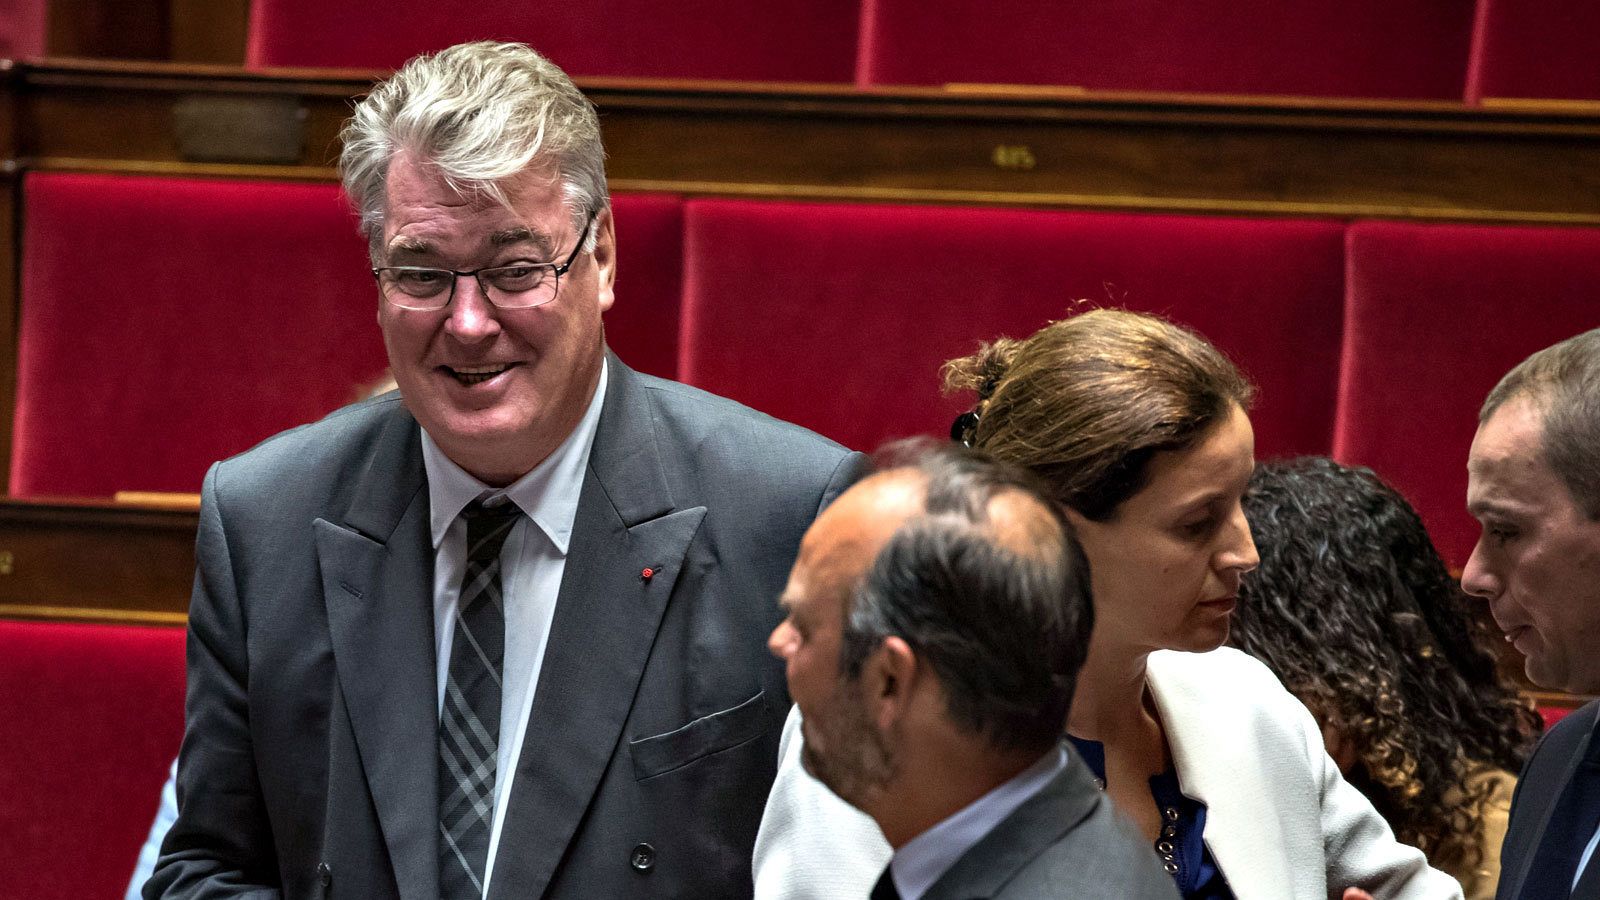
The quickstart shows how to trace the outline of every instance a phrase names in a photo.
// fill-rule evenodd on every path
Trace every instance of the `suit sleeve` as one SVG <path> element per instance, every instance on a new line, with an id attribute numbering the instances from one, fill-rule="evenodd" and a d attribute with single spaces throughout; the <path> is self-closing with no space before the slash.
<path id="1" fill-rule="evenodd" d="M 1370 892 L 1376 900 L 1462 900 L 1461 886 L 1452 876 L 1430 867 L 1421 850 L 1398 842 L 1388 824 L 1360 791 L 1346 781 L 1326 751 L 1319 728 L 1309 711 L 1295 702 L 1309 755 L 1321 785 L 1321 814 L 1329 897 L 1338 899 L 1346 888 L 1357 887 Z"/>
<path id="2" fill-rule="evenodd" d="M 186 726 L 177 772 L 178 817 L 164 840 L 156 869 L 144 890 L 145 900 L 235 898 L 276 900 L 280 897 L 272 836 L 257 774 L 250 729 L 247 629 L 224 520 L 218 463 L 208 473 L 204 482 L 197 542 L 197 571 L 190 609 L 187 648 Z"/>

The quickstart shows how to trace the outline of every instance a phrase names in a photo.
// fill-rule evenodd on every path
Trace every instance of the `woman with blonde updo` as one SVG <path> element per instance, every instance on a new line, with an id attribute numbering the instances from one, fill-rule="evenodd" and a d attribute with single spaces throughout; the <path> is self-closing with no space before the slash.
<path id="1" fill-rule="evenodd" d="M 976 389 L 977 405 L 952 428 L 957 439 L 1042 476 L 1069 517 L 1090 563 L 1096 623 L 1064 732 L 1117 807 L 1142 834 L 1186 898 L 1317 900 L 1332 897 L 1443 898 L 1461 896 L 1455 880 L 1428 867 L 1420 851 L 1399 843 L 1368 801 L 1341 777 L 1310 714 L 1261 663 L 1224 645 L 1242 581 L 1259 561 L 1240 502 L 1255 466 L 1249 383 L 1217 349 L 1192 332 L 1156 317 L 1118 310 L 1096 310 L 1051 324 L 1025 340 L 999 340 L 945 366 L 946 389 Z M 803 772 L 797 714 L 790 713 L 779 772 L 755 851 L 756 895 L 763 898 L 865 897 L 891 853 L 871 823 Z"/>

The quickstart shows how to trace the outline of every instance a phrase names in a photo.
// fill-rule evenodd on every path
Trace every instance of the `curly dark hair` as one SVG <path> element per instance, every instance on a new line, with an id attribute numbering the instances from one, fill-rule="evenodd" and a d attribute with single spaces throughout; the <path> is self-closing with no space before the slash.
<path id="1" fill-rule="evenodd" d="M 1487 768 L 1517 772 L 1543 727 L 1540 717 L 1497 670 L 1490 636 L 1435 549 L 1418 514 L 1401 495 L 1367 469 L 1346 467 L 1321 456 L 1258 465 L 1243 502 L 1261 558 L 1260 567 L 1243 581 L 1230 643 L 1265 662 L 1319 719 L 1350 740 L 1360 759 L 1349 780 L 1365 793 L 1403 841 L 1420 847 L 1438 867 L 1463 872 L 1481 863 L 1478 835 L 1492 784 L 1468 779 Z"/>

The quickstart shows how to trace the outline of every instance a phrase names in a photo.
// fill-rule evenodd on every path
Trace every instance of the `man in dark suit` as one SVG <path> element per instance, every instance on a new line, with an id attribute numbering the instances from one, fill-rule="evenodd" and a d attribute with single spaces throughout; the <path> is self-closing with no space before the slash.
<path id="1" fill-rule="evenodd" d="M 822 783 L 877 822 L 894 853 L 871 896 L 912 900 L 1069 897 L 1176 898 L 1176 889 L 1149 848 L 1116 815 L 1083 763 L 1060 739 L 1093 621 L 1087 563 L 1056 503 L 1026 474 L 954 446 L 928 450 L 853 487 L 819 517 L 808 532 L 780 603 L 788 615 L 768 640 L 772 651 L 786 661 L 789 687 L 803 715 L 804 765 Z"/>
<path id="2" fill-rule="evenodd" d="M 600 315 L 612 304 L 615 247 L 595 111 L 560 70 L 522 45 L 480 43 L 413 60 L 361 102 L 344 135 L 343 179 L 371 241 L 380 325 L 400 392 L 347 408 L 215 466 L 205 479 L 190 627 L 187 726 L 178 772 L 179 811 L 146 897 L 565 898 L 744 897 L 751 891 L 748 863 L 788 706 L 785 681 L 760 644 L 776 618 L 770 606 L 806 524 L 857 474 L 863 459 L 815 435 L 690 388 L 634 373 L 606 351 Z"/>
<path id="3" fill-rule="evenodd" d="M 1508 373 L 1487 397 L 1469 456 L 1468 508 L 1484 529 L 1461 577 L 1464 589 L 1487 600 L 1497 623 L 1525 658 L 1526 675 L 1536 684 L 1577 693 L 1600 693 L 1600 429 L 1600 332 L 1597 328 L 1536 353 Z M 1600 704 L 1591 703 L 1563 719 L 1547 733 L 1526 764 L 1518 783 L 1501 853 L 1500 900 L 1551 900 L 1570 897 L 1600 898 L 1600 736 L 1595 736 Z"/>

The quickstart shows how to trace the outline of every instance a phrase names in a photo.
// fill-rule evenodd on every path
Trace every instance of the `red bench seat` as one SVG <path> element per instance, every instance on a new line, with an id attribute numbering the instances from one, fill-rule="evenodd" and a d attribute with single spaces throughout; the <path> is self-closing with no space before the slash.
<path id="1" fill-rule="evenodd" d="M 1478 525 L 1465 513 L 1466 461 L 1483 398 L 1505 373 L 1531 353 L 1600 324 L 1600 230 L 1367 222 L 1352 224 L 1349 233 L 1349 284 L 1335 445 L 1340 461 L 1368 466 L 1404 493 L 1418 509 L 1442 554 L 1454 567 L 1464 565 L 1478 535 Z"/>
<path id="2" fill-rule="evenodd" d="M 956 208 L 697 200 L 688 202 L 681 374 L 689 382 L 822 432 L 851 447 L 870 450 L 885 439 L 920 433 L 942 434 L 971 398 L 941 399 L 939 364 L 999 335 L 1022 337 L 1081 308 L 1078 301 L 1159 312 L 1197 329 L 1235 357 L 1262 388 L 1254 421 L 1262 454 L 1327 453 L 1330 442 L 1343 288 L 1342 225 L 1333 222 Z"/>
<path id="3" fill-rule="evenodd" d="M 184 681 L 184 629 L 0 621 L 0 724 L 6 734 L 0 748 L 0 897 L 33 900 L 114 900 L 123 896 L 136 858 L 156 812 L 160 791 L 182 736 Z"/>

